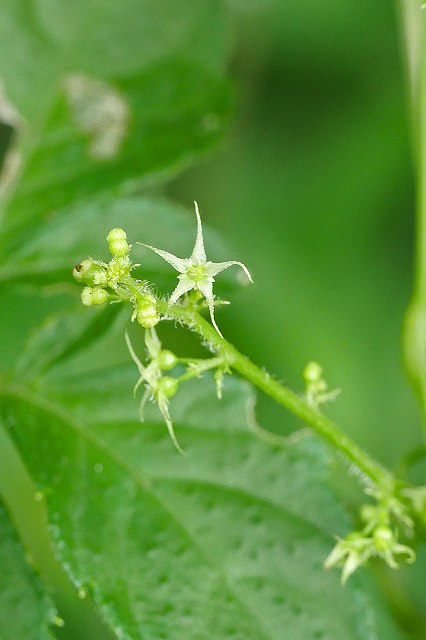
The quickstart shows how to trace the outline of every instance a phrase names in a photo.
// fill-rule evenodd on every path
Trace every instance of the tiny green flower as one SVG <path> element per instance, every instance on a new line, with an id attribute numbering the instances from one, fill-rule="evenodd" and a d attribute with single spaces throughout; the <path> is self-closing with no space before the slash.
<path id="1" fill-rule="evenodd" d="M 398 561 L 410 564 L 415 561 L 415 552 L 411 547 L 399 543 L 394 533 L 389 526 L 382 525 L 378 526 L 370 535 L 365 531 L 359 531 L 349 534 L 345 539 L 337 538 L 337 543 L 325 561 L 324 566 L 326 569 L 336 566 L 343 566 L 341 580 L 344 585 L 352 573 L 359 567 L 365 564 L 372 557 L 379 557 L 385 561 L 393 570 L 398 568 Z"/>
<path id="2" fill-rule="evenodd" d="M 357 568 L 365 564 L 372 554 L 372 549 L 371 538 L 365 536 L 360 532 L 353 532 L 344 539 L 337 537 L 337 543 L 327 558 L 324 563 L 324 567 L 328 569 L 334 566 L 343 566 L 341 579 L 342 585 L 346 583 L 348 579 Z"/>
<path id="3" fill-rule="evenodd" d="M 323 377 L 323 369 L 317 362 L 311 361 L 303 369 L 302 375 L 306 385 L 306 391 L 305 395 L 307 403 L 314 409 L 318 409 L 320 405 L 335 399 L 339 395 L 340 391 L 339 388 L 328 392 L 328 386 Z"/>
<path id="4" fill-rule="evenodd" d="M 207 260 L 204 245 L 202 226 L 199 212 L 197 202 L 194 202 L 197 221 L 197 233 L 194 248 L 190 257 L 184 259 L 150 245 L 139 243 L 155 252 L 159 255 L 179 272 L 178 278 L 179 282 L 172 294 L 170 298 L 170 303 L 174 304 L 183 295 L 192 290 L 198 290 L 203 294 L 207 302 L 209 309 L 212 323 L 218 333 L 222 335 L 216 323 L 214 315 L 214 297 L 213 290 L 214 276 L 233 265 L 237 265 L 241 267 L 246 274 L 250 282 L 254 282 L 247 268 L 243 263 L 236 261 L 230 261 L 215 263 Z"/>
<path id="5" fill-rule="evenodd" d="M 148 399 L 155 399 L 166 424 L 170 436 L 175 446 L 180 453 L 184 453 L 177 440 L 170 415 L 169 408 L 169 400 L 177 391 L 179 383 L 177 379 L 170 376 L 162 376 L 162 366 L 164 358 L 164 352 L 161 347 L 161 343 L 154 328 L 150 328 L 145 333 L 145 341 L 150 361 L 146 367 L 142 364 L 134 350 L 127 332 L 125 335 L 126 343 L 130 354 L 138 369 L 140 376 L 134 388 L 135 395 L 141 384 L 145 383 L 145 390 L 140 405 L 140 416 L 142 423 L 144 419 L 143 410 Z M 169 354 L 168 359 L 170 365 L 171 361 L 170 355 L 174 357 L 177 364 L 177 359 L 172 352 L 165 352 Z"/>
<path id="6" fill-rule="evenodd" d="M 109 286 L 114 289 L 117 287 L 119 281 L 125 277 L 130 274 L 133 266 L 131 262 L 130 258 L 127 254 L 122 256 L 116 256 L 108 263 L 106 272 L 107 276 L 107 281 Z"/>
<path id="7" fill-rule="evenodd" d="M 416 557 L 414 550 L 407 546 L 399 543 L 391 529 L 389 527 L 381 526 L 376 529 L 373 534 L 373 540 L 377 555 L 384 559 L 387 564 L 393 569 L 397 569 L 399 565 L 398 564 L 397 559 L 410 564 L 414 562 Z"/>

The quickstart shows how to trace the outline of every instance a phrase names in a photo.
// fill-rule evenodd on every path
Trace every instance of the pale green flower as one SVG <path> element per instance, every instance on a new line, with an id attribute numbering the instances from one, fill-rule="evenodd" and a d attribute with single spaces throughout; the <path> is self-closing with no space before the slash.
<path id="1" fill-rule="evenodd" d="M 138 369 L 140 376 L 134 388 L 134 396 L 141 384 L 145 383 L 145 390 L 142 397 L 140 405 L 140 418 L 143 423 L 144 417 L 144 408 L 148 399 L 155 399 L 166 424 L 170 436 L 174 444 L 180 453 L 184 453 L 177 440 L 170 415 L 169 408 L 169 400 L 176 392 L 178 388 L 178 382 L 176 378 L 169 376 L 163 376 L 162 371 L 172 368 L 177 361 L 176 359 L 171 363 L 173 354 L 171 352 L 162 350 L 160 341 L 154 328 L 146 329 L 145 336 L 145 341 L 150 361 L 145 367 L 136 354 L 127 333 L 125 335 L 127 346 L 130 354 Z"/>
<path id="2" fill-rule="evenodd" d="M 357 568 L 366 564 L 371 557 L 379 557 L 385 561 L 391 569 L 397 569 L 400 561 L 410 564 L 415 561 L 415 552 L 411 547 L 399 543 L 393 531 L 387 526 L 379 526 L 369 535 L 364 531 L 351 533 L 345 539 L 337 538 L 337 543 L 327 558 L 324 563 L 324 567 L 328 569 L 334 566 L 343 566 L 341 580 L 343 585 Z"/>
<path id="3" fill-rule="evenodd" d="M 339 566 L 343 567 L 341 578 L 342 584 L 345 584 L 348 579 L 357 568 L 365 564 L 369 558 L 373 555 L 373 547 L 371 538 L 359 532 L 355 532 L 348 535 L 346 539 L 337 538 L 337 543 L 327 558 L 324 563 L 324 567 L 328 569 L 334 566 Z"/>
<path id="4" fill-rule="evenodd" d="M 197 221 L 197 233 L 194 248 L 189 258 L 180 258 L 166 251 L 144 244 L 143 245 L 159 255 L 179 272 L 178 283 L 170 298 L 170 303 L 174 304 L 183 295 L 191 290 L 199 290 L 204 296 L 208 305 L 213 326 L 222 337 L 222 335 L 216 323 L 214 316 L 214 302 L 213 285 L 215 276 L 229 267 L 236 264 L 242 268 L 251 282 L 253 282 L 252 278 L 247 268 L 243 263 L 236 261 L 230 261 L 215 263 L 207 260 L 204 245 L 202 226 L 199 212 L 197 202 L 194 202 Z"/>

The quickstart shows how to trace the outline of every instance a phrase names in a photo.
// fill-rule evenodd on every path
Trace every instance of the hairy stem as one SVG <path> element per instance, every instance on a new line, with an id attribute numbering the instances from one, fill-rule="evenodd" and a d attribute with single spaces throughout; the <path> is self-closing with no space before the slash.
<path id="1" fill-rule="evenodd" d="M 252 362 L 216 332 L 214 328 L 191 307 L 185 307 L 178 304 L 171 305 L 163 301 L 158 302 L 160 310 L 164 315 L 185 325 L 197 333 L 209 347 L 212 351 L 223 357 L 225 362 L 233 369 L 259 389 L 300 418 L 336 449 L 340 451 L 351 462 L 374 484 L 388 492 L 393 487 L 394 481 L 392 474 L 360 448 L 355 442 L 345 435 L 343 431 L 322 413 L 308 404 L 304 397 L 297 394 L 284 386 Z"/>

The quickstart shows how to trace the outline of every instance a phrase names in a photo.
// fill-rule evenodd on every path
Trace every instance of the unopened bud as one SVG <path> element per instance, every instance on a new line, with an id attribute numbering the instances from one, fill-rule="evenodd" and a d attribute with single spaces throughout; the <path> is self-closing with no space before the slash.
<path id="1" fill-rule="evenodd" d="M 81 299 L 82 303 L 86 306 L 99 305 L 105 303 L 109 298 L 109 294 L 105 289 L 98 287 L 93 288 L 89 287 L 84 287 L 81 293 Z"/>
<path id="2" fill-rule="evenodd" d="M 165 394 L 168 399 L 175 395 L 178 389 L 178 382 L 176 378 L 166 376 L 159 379 L 158 382 L 158 387 L 159 391 L 161 391 Z"/>
<path id="3" fill-rule="evenodd" d="M 107 240 L 111 254 L 116 257 L 120 257 L 124 256 L 128 253 L 130 248 L 127 242 L 127 238 L 126 234 L 124 230 L 119 228 L 114 228 L 108 233 Z"/>
<path id="4" fill-rule="evenodd" d="M 80 282 L 86 281 L 86 279 L 92 275 L 95 266 L 94 261 L 90 258 L 86 258 L 88 259 L 83 260 L 79 263 L 73 268 L 73 275 L 76 280 Z"/>
<path id="5" fill-rule="evenodd" d="M 158 363 L 161 369 L 166 371 L 173 369 L 177 365 L 178 361 L 176 355 L 172 352 L 168 350 L 161 350 L 157 357 Z"/>
<path id="6" fill-rule="evenodd" d="M 160 317 L 158 313 L 157 309 L 155 305 L 148 305 L 137 309 L 136 318 L 139 324 L 145 328 L 151 328 L 158 324 Z"/>
<path id="7" fill-rule="evenodd" d="M 156 304 L 156 300 L 154 296 L 148 293 L 144 295 L 142 299 L 138 301 L 136 309 L 136 318 L 139 324 L 145 328 L 151 328 L 155 326 L 160 320 L 160 316 L 158 312 Z"/>
<path id="8" fill-rule="evenodd" d="M 322 367 L 316 362 L 313 361 L 308 363 L 305 367 L 303 371 L 303 376 L 304 380 L 308 383 L 316 382 L 320 380 L 322 375 L 323 371 Z"/>
<path id="9" fill-rule="evenodd" d="M 92 285 L 105 286 L 107 283 L 107 278 L 105 268 L 94 261 L 90 258 L 89 258 L 82 261 L 75 266 L 73 270 L 73 276 L 77 281 L 86 283 L 88 285 Z"/>

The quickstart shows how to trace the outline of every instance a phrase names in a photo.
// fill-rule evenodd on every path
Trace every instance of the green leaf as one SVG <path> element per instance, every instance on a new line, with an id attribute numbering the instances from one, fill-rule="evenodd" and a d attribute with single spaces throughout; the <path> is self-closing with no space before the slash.
<path id="1" fill-rule="evenodd" d="M 181 389 L 170 407 L 178 436 L 187 456 L 177 454 L 154 407 L 143 425 L 137 421 L 138 406 L 130 394 L 138 375 L 124 350 L 113 366 L 104 359 L 107 340 L 122 339 L 122 326 L 116 322 L 116 338 L 103 335 L 92 347 L 75 352 L 24 386 L 19 380 L 3 388 L 2 413 L 27 465 L 47 499 L 52 532 L 62 564 L 77 588 L 90 591 L 102 617 L 119 638 L 257 639 L 281 639 L 284 628 L 289 638 L 344 638 L 348 640 L 379 640 L 399 637 L 361 572 L 343 589 L 337 571 L 326 572 L 321 565 L 333 544 L 333 534 L 344 534 L 348 527 L 345 515 L 327 488 L 327 455 L 314 438 L 283 447 L 264 442 L 251 433 L 247 416 L 253 405 L 252 391 L 245 384 L 229 379 L 222 404 L 215 399 L 212 379 L 198 380 Z M 57 340 L 68 341 L 62 333 Z"/>
<path id="2" fill-rule="evenodd" d="M 174 175 L 212 147 L 222 136 L 230 114 L 230 94 L 228 84 L 197 64 L 176 60 L 159 64 L 140 75 L 116 80 L 110 85 L 100 84 L 84 76 L 73 76 L 70 100 L 62 93 L 51 110 L 38 144 L 27 160 L 16 190 L 7 210 L 5 237 L 10 250 L 23 240 L 15 237 L 16 231 L 24 226 L 27 221 L 49 218 L 58 207 L 104 190 L 110 190 L 127 181 L 136 180 L 138 188 L 145 185 L 155 177 L 157 182 Z"/>
<path id="3" fill-rule="evenodd" d="M 38 113 L 45 105 L 51 98 L 52 91 L 65 74 L 78 72 L 105 79 L 134 76 L 162 62 L 178 58 L 195 61 L 214 71 L 222 70 L 228 49 L 227 20 L 222 5 L 214 0 L 200 0 L 195 4 L 190 0 L 163 0 L 153 3 L 148 0 L 124 0 L 119 3 L 112 0 L 76 0 L 71 4 L 65 0 L 58 0 L 53 4 L 47 0 L 29 4 L 24 0 L 0 0 L 0 73 L 10 100 L 31 124 L 34 120 L 34 113 Z"/>
<path id="4" fill-rule="evenodd" d="M 230 89 L 222 74 L 228 46 L 226 13 L 221 5 L 213 0 L 202 0 L 195 5 L 190 0 L 168 1 L 153 4 L 147 1 L 129 0 L 120 3 L 110 0 L 94 0 L 76 4 L 39 2 L 29 10 L 26 2 L 19 0 L 15 3 L 0 0 L 0 78 L 7 98 L 21 116 L 16 125 L 19 133 L 17 146 L 21 163 L 18 186 L 10 179 L 3 221 L 3 243 L 6 250 L 12 250 L 25 240 L 25 222 L 50 218 L 53 211 L 77 198 L 116 188 L 125 181 L 133 189 L 169 178 L 214 146 L 221 137 L 229 119 L 231 108 Z"/>
<path id="5" fill-rule="evenodd" d="M 94 258 L 109 260 L 106 238 L 109 229 L 119 226 L 126 230 L 129 240 L 133 245 L 132 255 L 135 262 L 141 263 L 140 276 L 157 284 L 173 285 L 176 275 L 174 270 L 151 252 L 135 244 L 138 241 L 159 246 L 183 256 L 188 255 L 192 249 L 196 232 L 195 214 L 165 200 L 139 197 L 115 198 L 106 194 L 63 209 L 52 215 L 48 225 L 42 222 L 28 230 L 26 241 L 10 255 L 0 260 L 0 281 L 27 283 L 74 283 L 71 273 L 73 265 L 90 255 Z M 229 245 L 214 231 L 206 227 L 206 248 L 215 260 L 228 260 L 233 253 Z M 235 282 L 235 273 L 227 272 L 217 281 L 229 289 Z"/>
<path id="6" fill-rule="evenodd" d="M 54 636 L 51 632 L 50 625 L 55 619 L 55 611 L 49 599 L 38 580 L 26 562 L 24 551 L 4 508 L 0 502 L 0 636 L 1 640 L 53 640 Z"/>

